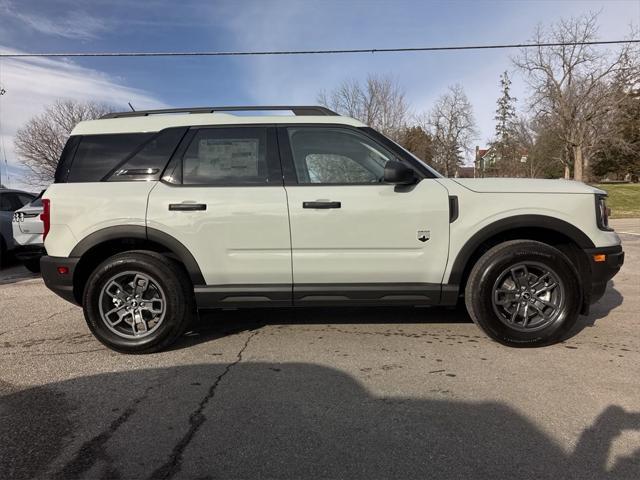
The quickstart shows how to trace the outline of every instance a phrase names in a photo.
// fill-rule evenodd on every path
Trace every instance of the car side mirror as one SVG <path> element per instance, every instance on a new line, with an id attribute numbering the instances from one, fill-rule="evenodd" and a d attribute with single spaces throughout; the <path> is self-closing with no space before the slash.
<path id="1" fill-rule="evenodd" d="M 410 185 L 415 183 L 418 181 L 418 177 L 413 169 L 398 161 L 390 160 L 385 164 L 384 173 L 384 182 L 389 184 L 402 185 Z"/>

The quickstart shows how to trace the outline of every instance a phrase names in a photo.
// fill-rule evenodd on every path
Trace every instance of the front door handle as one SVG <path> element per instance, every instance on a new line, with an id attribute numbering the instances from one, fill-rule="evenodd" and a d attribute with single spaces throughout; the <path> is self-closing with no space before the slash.
<path id="1" fill-rule="evenodd" d="M 175 204 L 169 204 L 169 211 L 202 211 L 206 210 L 206 204 L 190 203 L 179 203 Z"/>
<path id="2" fill-rule="evenodd" d="M 341 202 L 337 201 L 304 201 L 303 204 L 303 208 L 316 209 L 322 209 L 341 208 Z"/>

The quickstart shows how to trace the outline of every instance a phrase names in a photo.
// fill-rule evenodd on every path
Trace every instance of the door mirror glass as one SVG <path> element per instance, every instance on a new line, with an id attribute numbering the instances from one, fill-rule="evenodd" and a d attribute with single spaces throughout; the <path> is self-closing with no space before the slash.
<path id="1" fill-rule="evenodd" d="M 384 171 L 384 182 L 389 184 L 404 185 L 409 185 L 417 182 L 418 178 L 413 169 L 398 161 L 390 160 L 385 164 Z"/>

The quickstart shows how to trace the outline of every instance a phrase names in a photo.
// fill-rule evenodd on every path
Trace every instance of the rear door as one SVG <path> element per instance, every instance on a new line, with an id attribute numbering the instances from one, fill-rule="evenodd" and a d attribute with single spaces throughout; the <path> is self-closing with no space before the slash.
<path id="1" fill-rule="evenodd" d="M 344 126 L 316 125 L 281 127 L 279 137 L 285 173 L 291 226 L 294 302 L 298 304 L 321 304 L 326 302 L 365 303 L 379 302 L 392 303 L 432 304 L 439 302 L 441 282 L 447 259 L 449 234 L 448 195 L 446 189 L 433 179 L 425 178 L 414 186 L 398 186 L 383 184 L 384 165 L 390 160 L 406 161 L 359 129 Z"/>
<path id="2" fill-rule="evenodd" d="M 183 244 L 193 255 L 202 272 L 206 285 L 195 287 L 199 305 L 212 307 L 256 304 L 291 304 L 292 265 L 287 204 L 278 154 L 275 127 L 258 125 L 192 128 L 176 152 L 163 177 L 149 195 L 147 222 L 148 230 L 155 229 L 170 235 Z"/>

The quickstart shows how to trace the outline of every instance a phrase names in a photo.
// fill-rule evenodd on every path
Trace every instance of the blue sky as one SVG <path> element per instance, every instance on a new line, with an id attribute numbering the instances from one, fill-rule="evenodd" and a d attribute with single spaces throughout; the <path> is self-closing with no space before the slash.
<path id="1" fill-rule="evenodd" d="M 500 1 L 363 1 L 297 0 L 281 1 L 103 0 L 0 0 L 0 51 L 160 51 L 367 48 L 523 42 L 529 39 L 537 24 L 599 10 L 601 39 L 616 39 L 627 36 L 629 23 L 640 24 L 640 0 Z M 413 113 L 429 110 L 434 100 L 452 84 L 460 82 L 472 102 L 479 129 L 478 144 L 484 145 L 493 132 L 493 119 L 500 72 L 511 68 L 510 57 L 515 51 L 500 50 L 479 52 L 375 54 L 279 57 L 191 58 L 144 58 L 0 61 L 0 82 L 7 91 L 0 104 L 3 139 L 15 185 L 19 182 L 12 140 L 16 129 L 58 96 L 112 102 L 125 109 L 128 100 L 138 108 L 238 104 L 313 104 L 320 89 L 330 89 L 345 79 L 363 79 L 368 73 L 391 74 L 406 92 Z M 514 90 L 521 108 L 525 108 L 526 93 L 523 80 L 515 71 Z"/>

